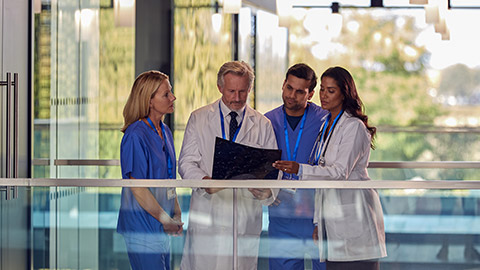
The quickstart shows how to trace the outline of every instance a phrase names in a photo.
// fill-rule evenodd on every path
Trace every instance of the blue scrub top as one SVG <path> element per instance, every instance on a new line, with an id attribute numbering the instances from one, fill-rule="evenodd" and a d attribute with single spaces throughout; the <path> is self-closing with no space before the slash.
<path id="1" fill-rule="evenodd" d="M 169 128 L 165 125 L 166 142 L 152 129 L 144 121 L 136 121 L 129 126 L 125 131 L 121 144 L 121 166 L 123 179 L 130 179 L 130 176 L 137 179 L 169 179 L 168 173 L 167 154 L 171 157 L 173 178 L 176 178 L 176 159 L 172 134 Z M 122 188 L 121 204 L 117 227 L 117 233 L 135 232 L 138 233 L 155 233 L 164 231 L 161 223 L 141 207 L 136 200 L 130 188 Z M 167 188 L 149 188 L 152 193 L 162 208 L 171 216 L 174 212 L 175 198 L 168 199 L 167 194 Z"/>
<path id="2" fill-rule="evenodd" d="M 314 214 L 314 189 L 297 189 L 295 193 L 281 189 L 278 195 L 278 199 L 282 202 L 277 206 L 273 205 L 269 206 L 269 217 L 294 218 L 305 218 L 312 219 Z M 309 102 L 309 108 L 302 136 L 300 140 L 296 159 L 295 161 L 299 163 L 307 163 L 309 157 L 323 121 L 322 118 L 329 113 L 317 105 Z M 272 123 L 277 140 L 278 148 L 282 150 L 282 160 L 288 160 L 285 138 L 284 125 L 284 111 L 283 105 L 264 114 Z M 293 130 L 287 122 L 287 126 L 289 141 L 290 153 L 293 156 L 295 146 L 300 129 L 301 123 Z M 294 179 L 299 179 L 296 175 Z"/>

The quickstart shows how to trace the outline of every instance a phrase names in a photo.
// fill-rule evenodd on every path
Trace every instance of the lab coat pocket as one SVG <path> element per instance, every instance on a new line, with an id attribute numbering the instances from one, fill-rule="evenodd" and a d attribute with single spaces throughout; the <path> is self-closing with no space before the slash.
<path id="1" fill-rule="evenodd" d="M 348 204 L 346 205 L 336 205 L 332 206 L 331 212 L 336 214 L 327 219 L 326 217 L 327 232 L 328 231 L 332 232 L 335 238 L 342 239 L 350 239 L 359 237 L 365 232 L 366 228 L 366 221 L 362 211 L 360 205 L 356 204 Z"/>

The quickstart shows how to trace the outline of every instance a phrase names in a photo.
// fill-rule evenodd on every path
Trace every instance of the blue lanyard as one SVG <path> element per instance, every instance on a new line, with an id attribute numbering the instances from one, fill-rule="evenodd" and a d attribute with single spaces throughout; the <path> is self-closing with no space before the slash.
<path id="1" fill-rule="evenodd" d="M 324 137 L 326 129 L 328 125 L 328 123 L 331 117 L 331 112 L 327 117 L 326 121 L 324 122 L 323 129 L 321 135 L 321 145 L 320 150 L 316 156 L 315 161 L 316 164 L 318 164 L 318 162 L 322 153 L 325 142 Z M 337 115 L 332 124 L 328 132 L 327 137 L 328 138 L 327 145 L 325 145 L 325 151 L 328 146 L 329 140 L 330 135 L 332 131 L 335 127 L 338 119 L 340 118 L 343 113 L 343 108 L 338 115 Z"/>
<path id="2" fill-rule="evenodd" d="M 165 153 L 167 161 L 167 171 L 169 179 L 174 179 L 173 174 L 173 167 L 171 158 L 169 154 L 167 143 L 167 139 L 163 122 L 160 122 L 162 133 L 165 145 Z M 157 132 L 155 127 L 152 121 L 148 116 L 147 119 L 147 120 L 152 128 L 156 132 Z"/>
<path id="3" fill-rule="evenodd" d="M 287 152 L 287 156 L 289 161 L 296 161 L 297 154 L 300 141 L 303 131 L 309 107 L 307 106 L 303 116 L 301 120 L 300 129 L 296 142 L 293 155 L 293 158 L 292 158 L 290 149 L 289 144 L 289 140 L 287 122 L 287 118 L 285 110 L 283 110 L 284 116 L 284 129 L 286 145 Z"/>
<path id="4" fill-rule="evenodd" d="M 221 120 L 222 137 L 226 140 L 225 128 L 223 127 L 225 126 L 224 121 L 224 117 L 221 109 L 221 105 L 219 101 L 220 120 Z M 233 142 L 235 141 L 238 134 L 243 123 L 244 115 L 245 117 L 246 108 L 245 108 L 243 113 L 242 120 L 236 131 L 232 140 Z"/>

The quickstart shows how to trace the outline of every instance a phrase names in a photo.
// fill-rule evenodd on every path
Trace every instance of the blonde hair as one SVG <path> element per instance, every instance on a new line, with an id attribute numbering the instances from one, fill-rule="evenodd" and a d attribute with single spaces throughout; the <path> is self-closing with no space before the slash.
<path id="1" fill-rule="evenodd" d="M 243 61 L 230 61 L 232 62 L 227 62 L 222 65 L 217 75 L 217 84 L 221 87 L 225 86 L 224 85 L 224 76 L 229 73 L 232 73 L 238 76 L 248 76 L 248 77 L 250 88 L 253 86 L 253 82 L 255 77 L 253 70 L 250 65 Z"/>
<path id="2" fill-rule="evenodd" d="M 124 125 L 121 130 L 124 133 L 128 126 L 142 118 L 148 116 L 150 107 L 150 101 L 153 97 L 160 86 L 164 80 L 168 80 L 168 76 L 161 72 L 152 70 L 141 73 L 136 79 L 133 85 L 129 96 L 124 108 L 123 113 L 124 121 Z"/>

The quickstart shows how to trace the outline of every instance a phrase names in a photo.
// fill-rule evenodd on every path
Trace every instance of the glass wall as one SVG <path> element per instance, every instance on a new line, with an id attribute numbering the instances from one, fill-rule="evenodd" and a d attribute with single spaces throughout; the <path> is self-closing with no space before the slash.
<path id="1" fill-rule="evenodd" d="M 329 243 L 330 256 L 339 252 L 332 247 L 345 244 L 344 248 L 355 247 L 355 242 L 341 243 L 335 242 L 334 228 L 341 237 L 362 239 L 362 251 L 369 250 L 380 258 L 381 269 L 474 269 L 480 267 L 480 257 L 478 251 L 480 247 L 480 204 L 478 187 L 474 189 L 448 189 L 449 182 L 442 182 L 442 189 L 429 189 L 432 183 L 412 182 L 402 188 L 377 189 L 380 199 L 376 205 L 383 213 L 382 222 L 366 212 L 359 212 L 363 205 L 372 203 L 365 199 L 366 194 L 375 198 L 375 189 L 357 189 L 353 186 L 349 189 L 318 188 L 316 192 L 325 196 L 321 203 L 330 205 L 323 214 Z M 35 238 L 34 269 L 57 268 L 61 264 L 77 269 L 130 269 L 130 262 L 126 251 L 125 234 L 116 233 L 120 204 L 121 180 L 108 182 L 111 187 L 34 187 L 37 195 L 32 203 L 32 221 L 36 230 L 69 232 L 79 239 L 62 246 L 52 243 L 52 238 Z M 306 237 L 277 238 L 267 232 L 268 224 L 267 211 L 242 213 L 240 205 L 247 197 L 238 196 L 238 215 L 247 214 L 250 219 L 261 226 L 246 235 L 242 216 L 237 217 L 237 233 L 239 265 L 243 265 L 252 258 L 258 269 L 268 269 L 270 258 L 305 258 L 305 269 L 312 269 L 312 265 L 322 256 L 311 237 L 313 231 Z M 198 255 L 197 261 L 207 258 L 224 262 L 221 269 L 234 269 L 228 258 L 233 255 L 233 210 L 222 216 L 227 225 L 222 233 L 221 245 L 208 247 L 211 243 L 218 243 L 218 231 L 212 231 L 217 225 L 206 225 L 203 234 L 194 236 L 202 243 L 193 242 L 186 232 L 188 227 L 202 219 L 198 216 L 190 219 L 189 197 L 182 187 L 177 192 L 182 212 L 183 234 L 176 236 L 168 236 L 165 243 L 169 248 L 171 269 L 179 269 L 181 262 Z M 335 197 L 347 192 L 355 207 L 349 212 L 335 204 Z M 358 228 L 348 227 L 359 218 L 377 222 L 378 230 L 373 235 L 368 221 Z M 385 231 L 386 258 L 380 251 L 375 251 L 375 247 L 382 246 L 383 240 L 378 240 L 375 234 L 382 236 L 381 228 Z M 57 260 L 57 267 L 52 266 L 51 257 L 41 257 L 40 251 L 66 256 Z M 48 202 L 54 198 L 61 204 L 69 204 L 69 207 L 51 209 Z M 68 198 L 76 193 L 81 193 L 85 200 L 72 201 Z M 86 205 L 87 202 L 99 205 L 98 209 L 94 211 Z M 253 187 L 266 187 L 269 181 L 262 181 Z M 32 179 L 31 184 L 39 183 L 44 184 L 42 179 Z M 319 187 L 331 185 L 327 182 L 322 184 L 311 184 Z M 14 243 L 8 243 L 7 248 L 17 248 Z M 161 188 L 162 183 L 156 182 L 153 188 Z M 299 210 L 296 216 L 300 221 L 303 216 Z M 321 204 L 317 201 L 315 211 L 319 211 Z M 238 189 L 238 194 L 249 191 Z M 386 181 L 392 186 L 395 181 Z M 151 235 L 146 241 L 150 240 L 156 235 Z M 190 181 L 194 186 L 201 184 Z M 66 184 L 59 180 L 57 184 Z M 299 188 L 307 186 L 298 184 Z M 364 238 L 367 231 L 368 237 Z"/>
<path id="2" fill-rule="evenodd" d="M 256 75 L 256 109 L 263 113 L 265 113 L 277 107 L 283 103 L 281 96 L 281 91 L 286 71 L 288 68 L 288 56 L 287 43 L 288 45 L 287 29 L 278 27 L 278 16 L 267 12 L 258 11 L 256 18 L 257 22 L 256 27 L 257 42 L 256 51 L 257 56 Z"/>
<path id="3" fill-rule="evenodd" d="M 451 23 L 451 41 L 442 41 L 431 25 L 424 23 L 424 10 L 342 8 L 340 20 L 324 8 L 294 9 L 293 22 L 289 29 L 278 27 L 278 18 L 272 13 L 245 6 L 239 15 L 238 44 L 239 59 L 250 63 L 256 70 L 255 88 L 250 95 L 250 105 L 263 113 L 281 105 L 281 87 L 287 67 L 298 62 L 305 62 L 314 68 L 319 76 L 328 66 L 341 65 L 350 70 L 354 77 L 371 123 L 378 127 L 376 150 L 372 152 L 371 161 L 480 161 L 478 152 L 480 115 L 478 108 L 480 79 L 474 35 L 458 31 L 479 18 L 476 10 L 451 10 L 448 17 Z M 89 0 L 43 1 L 40 13 L 35 13 L 34 76 L 34 178 L 113 178 L 121 178 L 120 166 L 56 166 L 60 160 L 86 160 L 119 159 L 123 107 L 135 76 L 135 29 L 131 4 L 121 11 L 115 9 L 115 3 L 131 1 Z M 479 266 L 475 248 L 478 244 L 478 193 L 476 189 L 454 190 L 413 189 L 379 189 L 384 216 L 388 257 L 382 259 L 382 269 L 462 269 Z M 112 269 L 129 269 L 128 257 L 122 235 L 116 233 L 121 187 L 33 187 L 32 192 L 33 268 Z M 217 11 L 211 0 L 186 1 L 176 0 L 173 12 L 173 75 L 171 79 L 176 97 L 173 130 L 177 155 L 180 151 L 185 126 L 192 111 L 219 98 L 216 82 L 217 71 L 223 63 L 232 59 L 232 15 L 214 16 Z M 480 180 L 478 169 L 439 169 L 369 168 L 370 177 L 375 180 Z M 297 240 L 280 239 L 278 243 L 268 236 L 268 210 L 263 206 L 258 258 L 259 269 L 267 269 L 271 245 L 296 245 Z M 172 267 L 177 270 L 182 259 L 185 237 L 170 238 Z M 183 229 L 187 231 L 191 188 L 176 189 L 182 210 Z M 318 105 L 319 99 L 316 93 L 313 99 Z M 311 260 L 307 260 L 307 269 L 311 268 Z"/>
<path id="4" fill-rule="evenodd" d="M 34 160 L 33 177 L 51 178 L 121 178 L 119 167 L 101 166 L 61 166 L 63 160 L 84 160 L 119 159 L 119 148 L 121 137 L 120 129 L 123 121 L 122 111 L 134 78 L 134 6 L 130 5 L 119 7 L 113 5 L 115 1 L 105 0 L 64 0 L 60 1 L 41 1 L 41 8 L 34 16 L 34 110 L 33 154 Z M 101 197 L 105 195 L 87 188 L 32 188 L 32 224 L 33 268 L 105 269 L 110 259 L 100 252 L 108 242 L 99 239 L 112 239 L 112 232 L 103 230 L 101 215 L 102 208 Z"/>
<path id="5" fill-rule="evenodd" d="M 134 25 L 123 24 L 118 21 L 125 18 L 114 15 L 113 1 L 76 1 L 43 1 L 41 11 L 35 14 L 34 79 L 34 158 L 39 166 L 34 166 L 34 177 L 119 177 L 118 170 L 109 171 L 108 167 L 98 168 L 62 167 L 54 166 L 57 159 L 119 159 L 120 130 L 123 123 L 122 111 L 134 78 Z M 120 15 L 134 17 L 134 13 L 128 12 Z"/>

